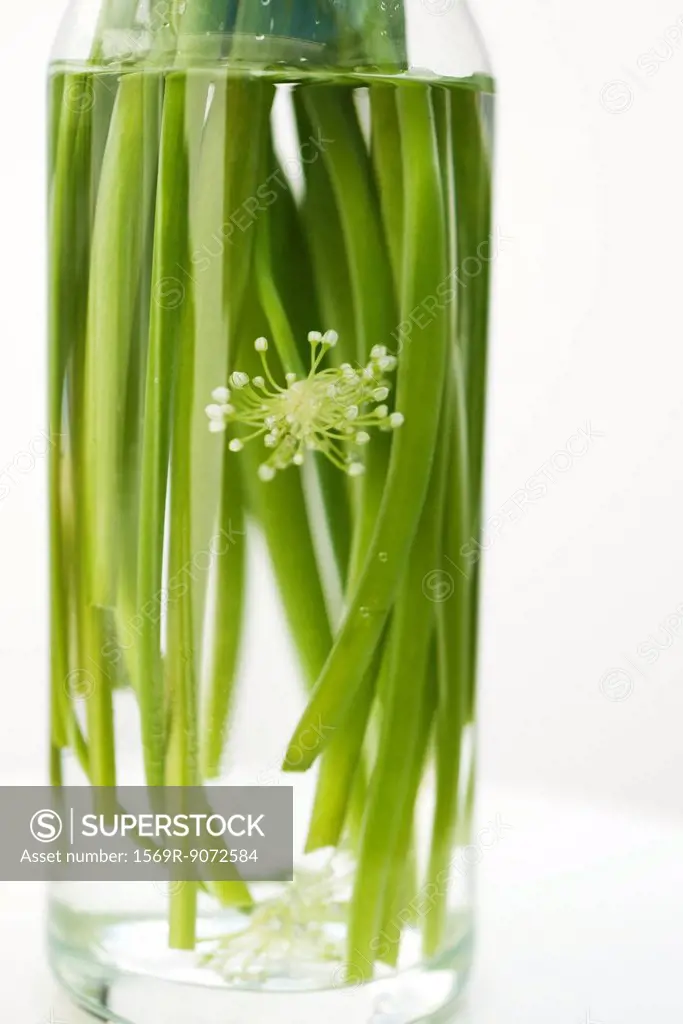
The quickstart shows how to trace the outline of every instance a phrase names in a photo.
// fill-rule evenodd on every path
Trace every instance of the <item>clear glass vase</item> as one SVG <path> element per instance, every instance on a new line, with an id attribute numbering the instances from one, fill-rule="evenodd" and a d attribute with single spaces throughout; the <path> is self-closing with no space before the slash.
<path id="1" fill-rule="evenodd" d="M 149 0 L 75 0 L 67 17 L 50 71 L 50 422 L 57 444 L 51 455 L 52 783 L 99 786 L 229 784 L 294 787 L 295 881 L 238 885 L 222 899 L 188 885 L 58 883 L 51 891 L 49 937 L 54 971 L 83 1005 L 112 1021 L 211 1024 L 221 1020 L 298 1024 L 445 1020 L 469 973 L 472 931 L 470 829 L 472 803 L 479 549 L 489 272 L 497 248 L 490 225 L 492 78 L 468 9 L 455 0 Z"/>

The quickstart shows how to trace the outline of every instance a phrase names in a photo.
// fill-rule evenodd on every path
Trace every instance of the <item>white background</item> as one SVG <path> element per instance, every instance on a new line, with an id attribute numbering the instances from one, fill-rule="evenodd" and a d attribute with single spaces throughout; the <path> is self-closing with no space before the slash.
<path id="1" fill-rule="evenodd" d="M 499 85 L 496 224 L 509 240 L 496 263 L 487 506 L 505 525 L 488 531 L 482 659 L 481 776 L 488 791 L 516 790 L 560 806 L 594 805 L 601 821 L 612 821 L 617 808 L 635 823 L 655 814 L 680 822 L 683 805 L 683 613 L 683 552 L 682 387 L 683 371 L 681 238 L 683 234 L 681 115 L 683 91 L 683 0 L 478 0 L 473 4 L 489 48 Z M 3 0 L 0 18 L 0 339 L 0 471 L 45 430 L 44 175 L 44 84 L 47 56 L 62 10 L 59 0 Z M 46 528 L 44 462 L 31 473 L 14 475 L 0 508 L 0 780 L 41 781 L 45 746 Z M 543 466 L 548 494 L 519 508 L 511 500 Z M 566 469 L 567 442 L 589 424 L 595 439 Z M 552 1020 L 580 1023 L 588 995 Z M 641 651 L 654 638 L 665 648 L 651 665 Z M 670 1006 L 662 1024 L 680 1021 Z M 631 1024 L 624 1014 L 606 1024 Z M 610 993 L 622 985 L 616 972 Z"/>

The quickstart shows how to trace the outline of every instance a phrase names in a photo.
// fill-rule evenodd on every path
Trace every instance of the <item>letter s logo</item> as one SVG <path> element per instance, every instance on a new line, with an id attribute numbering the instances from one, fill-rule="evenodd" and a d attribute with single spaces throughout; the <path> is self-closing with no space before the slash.
<path id="1" fill-rule="evenodd" d="M 44 809 L 35 813 L 32 818 L 30 824 L 30 829 L 31 833 L 36 840 L 42 843 L 47 843 L 55 841 L 61 833 L 63 826 L 60 816 L 54 811 L 50 809 Z"/>

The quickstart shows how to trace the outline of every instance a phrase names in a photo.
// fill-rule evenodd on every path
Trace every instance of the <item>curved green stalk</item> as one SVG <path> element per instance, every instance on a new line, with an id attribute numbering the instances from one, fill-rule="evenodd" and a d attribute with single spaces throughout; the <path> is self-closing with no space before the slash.
<path id="1" fill-rule="evenodd" d="M 289 756 L 299 749 L 302 734 L 319 719 L 332 729 L 339 727 L 361 684 L 397 592 L 421 516 L 437 442 L 448 337 L 444 317 L 438 314 L 422 333 L 421 346 L 407 346 L 400 361 L 398 373 L 397 404 L 411 428 L 395 435 L 385 489 L 366 563 L 343 624 L 308 705 L 291 740 L 284 767 L 288 770 L 306 770 L 322 750 L 318 747 L 298 764 Z M 441 185 L 430 97 L 420 88 L 405 88 L 399 100 L 402 135 L 402 155 L 406 187 L 405 252 L 406 273 L 402 303 L 406 314 L 445 278 L 446 250 Z M 433 240 L 428 252 L 419 242 L 423 235 Z"/>
<path id="2" fill-rule="evenodd" d="M 363 762 L 364 753 L 363 748 L 384 655 L 384 646 L 380 643 L 377 648 L 373 662 L 365 675 L 360 691 L 342 726 L 332 738 L 322 757 L 306 844 L 306 852 L 340 845 L 351 811 L 356 811 L 355 820 L 350 821 L 358 835 L 364 814 L 367 782 Z M 354 794 L 358 805 L 354 807 Z"/>
<path id="3" fill-rule="evenodd" d="M 326 142 L 323 154 L 333 188 L 345 238 L 356 318 L 356 342 L 353 363 L 366 365 L 372 347 L 387 340 L 398 321 L 391 272 L 382 225 L 378 213 L 375 183 L 352 96 L 334 86 L 316 85 L 302 94 L 306 110 L 313 127 Z M 350 578 L 355 581 L 360 573 L 375 526 L 383 496 L 389 445 L 383 438 L 377 438 L 367 451 L 365 475 L 360 486 L 360 509 L 355 531 L 351 561 Z"/>
<path id="4" fill-rule="evenodd" d="M 436 955 L 443 941 L 446 925 L 450 863 L 458 825 L 462 822 L 462 808 L 460 800 L 463 732 L 467 726 L 471 667 L 471 627 L 474 593 L 470 567 L 464 565 L 461 553 L 473 536 L 471 463 L 466 381 L 466 358 L 479 358 L 469 347 L 486 339 L 473 339 L 463 332 L 469 329 L 467 310 L 462 307 L 470 299 L 462 288 L 459 301 L 448 306 L 454 343 L 447 388 L 451 443 L 449 488 L 445 507 L 440 564 L 453 590 L 446 600 L 436 603 L 438 658 L 437 672 L 439 692 L 436 726 L 436 798 L 428 875 L 434 894 L 430 911 L 424 922 L 424 945 L 427 955 Z M 435 97 L 438 136 L 449 223 L 451 227 L 452 265 L 461 265 L 471 241 L 464 224 L 463 196 L 458 197 L 455 176 L 457 161 L 453 157 L 457 125 L 448 92 L 440 90 Z M 461 218 L 455 207 L 459 198 Z M 460 140 L 456 152 L 464 145 Z"/>
<path id="5" fill-rule="evenodd" d="M 51 640 L 51 706 L 52 744 L 60 750 L 69 744 L 69 722 L 73 717 L 66 693 L 69 671 L 69 575 L 64 553 L 65 518 L 63 480 L 67 446 L 61 441 L 64 423 L 63 398 L 67 365 L 77 338 L 84 334 L 86 313 L 81 290 L 77 286 L 80 274 L 87 275 L 88 255 L 87 236 L 90 218 L 89 167 L 89 147 L 82 131 L 79 135 L 80 120 L 76 92 L 86 88 L 85 76 L 60 76 L 51 82 L 51 104 L 54 118 L 57 106 L 61 107 L 60 117 L 54 125 L 50 145 L 53 156 L 53 172 L 50 193 L 50 227 L 49 422 L 50 443 L 49 452 L 50 534 L 51 565 L 50 582 Z M 75 102 L 64 102 L 65 91 Z"/>
<path id="6" fill-rule="evenodd" d="M 372 977 L 372 965 L 380 950 L 379 938 L 387 904 L 392 902 L 394 894 L 388 890 L 400 845 L 404 838 L 404 814 L 412 821 L 412 811 L 418 790 L 426 731 L 422 720 L 425 713 L 425 682 L 434 628 L 433 605 L 423 593 L 424 579 L 436 563 L 439 549 L 439 528 L 441 523 L 448 450 L 447 434 L 442 439 L 419 527 L 395 606 L 391 624 L 389 677 L 385 691 L 379 750 L 371 781 L 349 923 L 348 955 L 356 977 Z M 399 852 L 406 861 L 404 849 Z"/>
<path id="7" fill-rule="evenodd" d="M 346 317 L 339 323 L 343 331 L 351 307 L 355 313 L 355 345 L 344 339 L 344 345 L 353 363 L 365 364 L 371 347 L 387 337 L 396 319 L 391 279 L 387 264 L 386 249 L 377 213 L 371 169 L 352 99 L 331 87 L 316 87 L 300 94 L 295 100 L 300 129 L 312 128 L 326 142 L 320 168 L 307 167 L 307 181 L 319 190 L 312 193 L 313 202 L 323 200 L 326 210 L 337 211 L 343 238 L 337 242 L 337 262 L 344 270 L 326 290 L 332 301 L 347 276 L 353 301 L 337 298 L 337 309 L 344 304 Z M 363 777 L 355 767 L 355 759 L 362 759 L 362 748 L 375 690 L 375 672 L 367 666 L 350 715 L 326 752 L 317 788 L 314 815 L 306 846 L 311 850 L 330 842 L 338 842 L 346 817 L 354 781 Z M 384 439 L 376 438 L 366 458 L 366 474 L 361 489 L 360 511 L 355 530 L 349 577 L 354 587 L 374 529 L 383 494 L 388 446 Z M 328 234 L 321 224 L 309 221 L 309 235 L 320 239 L 317 264 L 328 267 Z"/>
<path id="8" fill-rule="evenodd" d="M 427 955 L 432 955 L 438 951 L 444 933 L 448 891 L 449 865 L 454 844 L 458 813 L 463 732 L 467 724 L 471 651 L 472 588 L 469 578 L 460 570 L 456 560 L 471 531 L 467 419 L 462 358 L 456 352 L 448 383 L 448 402 L 452 427 L 449 483 L 443 524 L 443 556 L 452 584 L 453 593 L 447 600 L 437 605 L 437 631 L 439 658 L 439 692 L 436 725 L 436 801 L 428 875 L 436 894 L 424 924 L 424 942 Z"/>
<path id="9" fill-rule="evenodd" d="M 339 844 L 347 820 L 358 835 L 363 813 L 367 785 L 363 763 L 363 745 L 370 718 L 381 660 L 381 644 L 375 661 L 366 674 L 360 693 L 343 727 L 332 740 L 322 759 L 306 847 L 309 851 Z M 326 327 L 333 327 L 339 333 L 339 343 L 330 353 L 338 364 L 355 359 L 356 318 L 353 292 L 342 225 L 327 165 L 320 154 L 316 159 L 305 164 L 306 188 L 302 215 L 313 260 L 313 269 Z M 300 92 L 295 92 L 294 101 L 300 140 L 314 137 L 314 128 Z M 344 550 L 338 552 L 342 584 L 348 586 L 350 547 L 346 544 Z M 347 484 L 330 465 L 327 476 L 343 487 Z M 328 494 L 328 505 L 333 511 L 340 503 L 339 497 Z"/>
<path id="10" fill-rule="evenodd" d="M 345 238 L 356 311 L 356 360 L 363 365 L 368 361 L 371 346 L 384 342 L 396 322 L 395 303 L 386 246 L 377 210 L 377 201 L 370 163 L 358 121 L 352 96 L 334 86 L 314 85 L 302 94 L 307 113 L 315 129 L 326 142 L 323 155 L 334 191 Z"/>

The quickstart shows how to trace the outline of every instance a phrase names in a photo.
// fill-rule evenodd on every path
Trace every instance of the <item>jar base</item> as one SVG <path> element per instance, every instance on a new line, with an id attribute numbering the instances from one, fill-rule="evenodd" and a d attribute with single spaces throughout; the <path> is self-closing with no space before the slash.
<path id="1" fill-rule="evenodd" d="M 77 947 L 64 941 L 64 933 L 51 929 L 49 948 L 50 962 L 53 972 L 75 1002 L 94 1015 L 115 1024 L 149 1024 L 160 1020 L 167 1024 L 253 1024 L 393 1024 L 444 1024 L 452 1020 L 469 975 L 472 955 L 472 935 L 469 927 L 456 946 L 428 963 L 395 972 L 362 985 L 350 985 L 311 989 L 294 982 L 288 991 L 280 978 L 278 985 L 229 983 L 207 970 L 196 967 L 196 954 L 173 951 L 155 971 L 146 963 L 143 969 L 133 967 L 134 944 L 147 942 L 146 929 L 163 927 L 162 922 L 141 921 L 115 925 L 110 921 L 101 923 L 96 941 Z M 118 947 L 120 956 L 112 954 Z"/>

